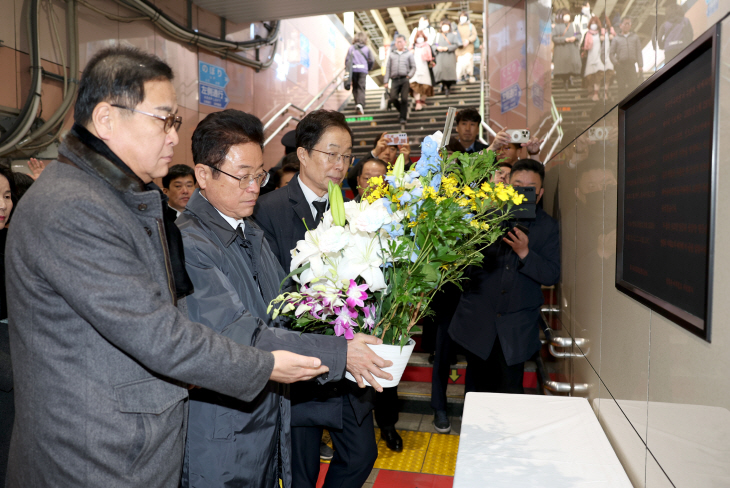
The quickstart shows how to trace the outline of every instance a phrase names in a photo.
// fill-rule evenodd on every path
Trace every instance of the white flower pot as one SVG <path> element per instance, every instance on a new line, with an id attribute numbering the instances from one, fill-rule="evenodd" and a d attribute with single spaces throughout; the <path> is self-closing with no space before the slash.
<path id="1" fill-rule="evenodd" d="M 415 341 L 411 338 L 406 345 L 401 349 L 401 345 L 393 345 L 385 344 L 375 345 L 367 344 L 378 356 L 384 359 L 392 361 L 393 365 L 382 370 L 386 371 L 393 376 L 393 380 L 388 381 L 380 378 L 375 378 L 382 387 L 393 387 L 398 385 L 415 346 Z M 356 382 L 355 378 L 348 372 L 346 372 L 346 378 L 351 381 Z M 370 385 L 365 379 L 365 385 Z"/>

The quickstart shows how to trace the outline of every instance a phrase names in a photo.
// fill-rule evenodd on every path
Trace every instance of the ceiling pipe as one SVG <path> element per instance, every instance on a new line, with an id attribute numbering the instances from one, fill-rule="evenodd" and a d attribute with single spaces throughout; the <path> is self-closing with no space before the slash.
<path id="1" fill-rule="evenodd" d="M 27 24 L 30 64 L 30 68 L 32 76 L 31 88 L 25 104 L 22 110 L 9 131 L 0 138 L 0 155 L 3 155 L 14 148 L 15 144 L 26 134 L 35 120 L 41 97 L 41 85 L 42 81 L 41 72 L 42 69 L 40 59 L 38 24 L 39 24 L 39 14 L 38 9 L 40 0 L 30 0 L 28 10 Z"/>

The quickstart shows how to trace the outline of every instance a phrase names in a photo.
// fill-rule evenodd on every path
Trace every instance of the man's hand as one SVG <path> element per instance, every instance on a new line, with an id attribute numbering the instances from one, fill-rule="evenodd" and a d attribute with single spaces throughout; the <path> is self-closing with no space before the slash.
<path id="1" fill-rule="evenodd" d="M 406 164 L 410 164 L 408 163 L 411 151 L 410 145 L 408 144 L 404 144 L 406 145 L 400 145 L 398 146 L 400 155 L 401 154 L 403 154 L 405 161 L 406 159 Z"/>
<path id="2" fill-rule="evenodd" d="M 521 259 L 525 259 L 529 252 L 528 244 L 529 242 L 528 236 L 518 229 L 514 228 L 509 232 L 508 232 L 506 237 L 503 238 L 504 242 L 507 243 L 520 258 Z"/>
<path id="3" fill-rule="evenodd" d="M 540 146 L 544 140 L 539 138 L 535 136 L 530 139 L 527 143 L 522 143 L 521 146 L 526 148 L 529 155 L 537 155 L 540 151 Z"/>
<path id="4" fill-rule="evenodd" d="M 382 392 L 383 388 L 377 382 L 373 376 L 388 380 L 392 380 L 392 375 L 381 370 L 381 368 L 392 366 L 392 361 L 382 359 L 371 350 L 366 344 L 380 345 L 383 341 L 377 337 L 359 333 L 357 333 L 353 339 L 348 341 L 347 362 L 346 368 L 353 376 L 356 380 L 359 387 L 363 388 L 366 386 L 362 379 L 367 380 L 370 385 L 374 387 L 377 391 Z"/>
<path id="5" fill-rule="evenodd" d="M 567 42 L 571 43 L 576 41 L 576 37 L 569 37 L 565 39 L 565 42 Z"/>
<path id="6" fill-rule="evenodd" d="M 32 173 L 31 177 L 35 180 L 39 177 L 45 167 L 45 164 L 35 158 L 30 158 L 28 165 Z"/>
<path id="7" fill-rule="evenodd" d="M 288 351 L 280 350 L 271 352 L 274 356 L 275 360 L 274 368 L 270 377 L 271 380 L 279 383 L 292 383 L 300 381 L 306 381 L 329 371 L 328 367 L 321 364 L 321 360 L 313 357 L 302 356 Z"/>
<path id="8" fill-rule="evenodd" d="M 437 50 L 441 52 L 444 52 L 448 51 L 448 48 L 446 47 L 438 47 Z"/>
<path id="9" fill-rule="evenodd" d="M 506 132 L 506 127 L 496 135 L 488 149 L 496 152 L 497 151 L 508 144 L 511 140 L 511 138 Z"/>
<path id="10" fill-rule="evenodd" d="M 380 158 L 381 153 L 388 147 L 388 142 L 385 137 L 388 133 L 383 133 L 383 134 L 378 141 L 375 147 L 372 151 L 373 156 L 377 158 Z"/>
<path id="11" fill-rule="evenodd" d="M 468 38 L 463 40 L 463 47 L 469 46 L 468 45 L 470 42 Z"/>

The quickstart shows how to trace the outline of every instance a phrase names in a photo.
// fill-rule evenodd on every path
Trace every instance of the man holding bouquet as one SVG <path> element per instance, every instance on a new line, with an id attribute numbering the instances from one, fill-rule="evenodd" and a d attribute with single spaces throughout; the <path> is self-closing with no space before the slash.
<path id="1" fill-rule="evenodd" d="M 355 375 L 359 388 L 348 380 L 322 385 L 302 383 L 292 389 L 292 473 L 294 487 L 315 487 L 319 471 L 319 448 L 323 429 L 328 428 L 334 444 L 335 453 L 329 467 L 324 487 L 361 487 L 369 475 L 377 457 L 372 410 L 375 391 L 370 387 L 365 388 L 363 378 L 380 391 L 381 388 L 368 370 Z M 254 217 L 264 232 L 273 252 L 278 258 L 285 271 L 289 272 L 292 258 L 291 252 L 305 236 L 307 230 L 316 228 L 328 207 L 328 183 L 341 184 L 352 159 L 352 133 L 342 114 L 334 111 L 319 110 L 309 114 L 299 122 L 296 130 L 297 152 L 301 165 L 300 173 L 292 179 L 287 186 L 262 197 L 256 206 Z M 351 341 L 374 342 L 375 337 L 358 335 Z M 379 366 L 385 366 L 384 361 L 371 352 L 373 362 Z M 391 375 L 380 372 L 378 376 L 384 378 Z"/>
<path id="2" fill-rule="evenodd" d="M 558 282 L 560 270 L 559 224 L 538 206 L 533 219 L 514 219 L 507 222 L 508 230 L 504 237 L 486 249 L 481 267 L 470 268 L 467 273 L 469 278 L 449 328 L 451 338 L 466 349 L 467 354 L 466 391 L 506 393 L 523 393 L 524 362 L 540 348 L 538 320 L 543 299 L 541 285 L 549 286 Z M 512 169 L 509 182 L 519 192 L 519 188 L 534 187 L 538 203 L 543 193 L 544 166 L 540 162 L 530 159 L 516 161 Z"/>

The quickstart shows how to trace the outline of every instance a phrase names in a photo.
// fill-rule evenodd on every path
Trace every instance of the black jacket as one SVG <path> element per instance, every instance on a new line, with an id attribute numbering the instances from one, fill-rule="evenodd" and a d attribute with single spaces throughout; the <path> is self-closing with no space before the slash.
<path id="1" fill-rule="evenodd" d="M 286 273 L 290 273 L 291 256 L 290 251 L 296 247 L 298 241 L 304 239 L 307 229 L 315 229 L 314 217 L 299 184 L 298 173 L 286 186 L 259 198 L 253 216 L 259 226 L 263 231 L 273 253 L 278 259 Z M 349 394 L 349 399 L 357 419 L 360 423 L 373 408 L 375 390 L 371 387 L 360 389 L 357 384 L 345 379 L 341 381 L 318 386 L 310 382 L 293 384 L 291 390 L 292 412 L 292 426 L 322 426 L 341 429 L 342 425 L 343 394 Z"/>
<path id="2" fill-rule="evenodd" d="M 482 266 L 468 270 L 469 278 L 450 326 L 449 332 L 452 339 L 473 353 L 486 360 L 498 335 L 508 366 L 528 360 L 540 347 L 538 321 L 543 298 L 541 285 L 549 286 L 558 282 L 560 271 L 560 257 L 559 224 L 543 210 L 538 207 L 536 219 L 529 221 L 523 220 L 519 222 L 529 229 L 529 254 L 521 261 L 512 248 L 500 240 L 486 249 Z"/>

